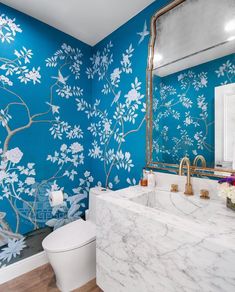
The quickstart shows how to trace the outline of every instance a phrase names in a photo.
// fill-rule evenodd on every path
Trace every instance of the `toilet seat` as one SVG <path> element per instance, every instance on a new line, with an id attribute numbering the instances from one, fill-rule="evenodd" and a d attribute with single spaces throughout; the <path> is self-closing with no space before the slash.
<path id="1" fill-rule="evenodd" d="M 96 235 L 96 227 L 92 222 L 88 221 L 84 221 L 83 219 L 79 219 L 64 226 L 54 231 L 45 238 L 42 243 L 44 250 L 54 253 L 68 251 L 79 248 L 92 242 L 95 241 Z"/>

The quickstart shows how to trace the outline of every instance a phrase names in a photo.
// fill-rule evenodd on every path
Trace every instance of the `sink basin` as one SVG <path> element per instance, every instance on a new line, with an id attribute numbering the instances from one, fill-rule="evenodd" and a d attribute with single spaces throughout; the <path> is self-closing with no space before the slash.
<path id="1" fill-rule="evenodd" d="M 174 193 L 160 190 L 156 190 L 151 192 L 145 193 L 130 199 L 132 201 L 139 204 L 167 213 L 179 216 L 185 219 L 200 223 L 210 222 L 213 223 L 216 217 L 216 221 L 219 221 L 219 216 L 228 211 L 224 203 L 220 201 L 216 201 L 206 200 L 202 199 L 197 196 L 187 196 L 182 193 Z M 231 213 L 231 216 L 235 214 Z"/>

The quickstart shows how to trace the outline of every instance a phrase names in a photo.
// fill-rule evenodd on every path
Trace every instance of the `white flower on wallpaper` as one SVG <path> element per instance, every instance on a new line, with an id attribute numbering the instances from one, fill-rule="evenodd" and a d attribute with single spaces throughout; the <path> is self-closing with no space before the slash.
<path id="1" fill-rule="evenodd" d="M 22 151 L 17 147 L 7 151 L 6 153 L 1 155 L 0 169 L 1 169 L 0 181 L 0 185 L 2 190 L 2 195 L 1 193 L 0 199 L 3 199 L 5 197 L 10 199 L 12 198 L 19 199 L 23 201 L 25 200 L 19 196 L 24 193 L 29 195 L 33 195 L 33 190 L 29 186 L 29 176 L 31 181 L 36 174 L 34 167 L 34 163 L 29 163 L 25 166 L 18 165 L 22 159 L 23 155 Z M 2 148 L 1 151 L 2 153 Z"/>
<path id="2" fill-rule="evenodd" d="M 102 154 L 103 152 L 101 148 L 96 140 L 95 139 L 93 143 L 92 141 L 92 148 L 89 149 L 89 153 L 88 155 L 93 158 L 95 159 L 100 158 L 98 159 L 102 160 Z"/>
<path id="3" fill-rule="evenodd" d="M 111 84 L 116 87 L 118 87 L 118 83 L 120 82 L 120 76 L 122 72 L 119 68 L 116 68 L 113 70 L 113 74 L 112 72 L 110 76 L 111 82 Z M 105 85 L 108 86 L 108 84 Z"/>
<path id="4" fill-rule="evenodd" d="M 18 240 L 14 239 L 11 240 L 11 239 L 8 240 L 8 244 L 6 248 L 5 246 L 0 253 L 0 260 L 8 262 L 10 262 L 12 258 L 17 258 L 15 257 L 19 256 L 22 251 L 26 246 L 25 242 L 25 238 L 22 238 Z"/>
<path id="5" fill-rule="evenodd" d="M 10 60 L 5 58 L 0 57 L 0 68 L 4 73 L 4 75 L 0 75 L 0 85 L 5 86 L 5 85 L 12 86 L 13 84 L 13 80 L 12 82 L 11 77 L 15 75 L 22 83 L 26 84 L 30 82 L 32 82 L 34 85 L 41 82 L 40 67 L 34 68 L 36 67 L 30 68 L 29 69 L 28 64 L 30 64 L 33 54 L 32 50 L 22 47 L 22 49 L 20 50 L 14 50 L 14 55 L 17 57 Z"/>
<path id="6" fill-rule="evenodd" d="M 139 82 L 137 77 L 136 76 L 134 83 L 131 84 L 131 90 L 125 95 L 126 99 L 126 103 L 129 105 L 133 102 L 135 102 L 137 104 L 141 104 L 141 100 L 144 96 L 144 95 L 140 93 L 141 86 L 141 82 Z"/>
<path id="7" fill-rule="evenodd" d="M 19 25 L 15 23 L 15 19 L 8 18 L 6 15 L 2 14 L 0 16 L 0 38 L 2 43 L 4 43 L 6 41 L 8 43 L 12 43 L 10 42 L 14 41 L 14 37 L 15 37 L 17 33 L 22 33 L 22 30 Z"/>
<path id="8" fill-rule="evenodd" d="M 133 55 L 134 49 L 132 45 L 131 43 L 128 49 L 126 49 L 125 53 L 122 54 L 121 67 L 122 65 L 122 71 L 128 74 L 131 73 L 132 73 L 132 65 L 131 60 L 130 60 Z"/>
<path id="9" fill-rule="evenodd" d="M 19 163 L 23 155 L 23 154 L 19 148 L 17 146 L 16 148 L 9 150 L 5 153 L 5 155 L 8 161 L 12 162 L 14 164 Z"/>

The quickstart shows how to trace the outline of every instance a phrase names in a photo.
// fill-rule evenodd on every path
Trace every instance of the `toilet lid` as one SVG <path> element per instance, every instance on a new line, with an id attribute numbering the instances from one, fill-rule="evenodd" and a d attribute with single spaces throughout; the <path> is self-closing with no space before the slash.
<path id="1" fill-rule="evenodd" d="M 42 243 L 44 250 L 51 252 L 61 252 L 75 249 L 83 246 L 95 240 L 96 234 L 96 229 L 94 224 L 89 221 L 85 221 L 81 219 L 79 219 L 64 226 L 54 231 L 45 238 Z"/>

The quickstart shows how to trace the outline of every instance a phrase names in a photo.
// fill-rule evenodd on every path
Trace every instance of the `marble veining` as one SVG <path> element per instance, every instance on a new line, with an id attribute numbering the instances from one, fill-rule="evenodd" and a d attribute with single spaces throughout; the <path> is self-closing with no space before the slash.
<path id="1" fill-rule="evenodd" d="M 169 193 L 169 178 L 175 180 L 177 176 L 170 177 L 161 174 L 157 188 L 152 189 L 135 186 L 104 195 L 97 199 L 97 284 L 106 292 L 154 292 L 158 291 L 165 292 L 176 292 L 180 291 L 191 292 L 197 291 L 204 292 L 231 292 L 235 291 L 235 212 L 226 208 L 225 203 L 214 194 L 209 201 L 200 199 L 197 190 L 194 197 L 187 197 L 181 193 Z M 216 182 L 208 181 L 210 191 L 216 191 Z M 168 189 L 164 185 L 164 181 L 168 183 Z M 206 184 L 205 180 L 200 184 Z"/>

